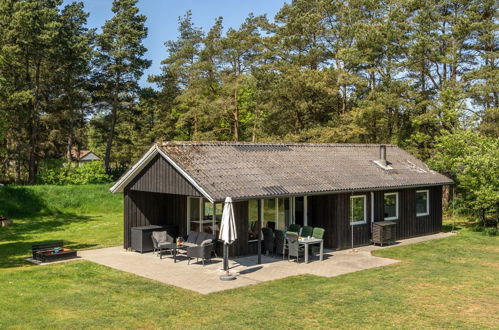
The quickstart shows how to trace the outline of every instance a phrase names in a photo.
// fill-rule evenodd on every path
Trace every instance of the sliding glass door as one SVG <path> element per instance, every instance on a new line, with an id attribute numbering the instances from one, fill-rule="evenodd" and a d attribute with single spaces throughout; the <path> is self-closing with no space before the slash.
<path id="1" fill-rule="evenodd" d="M 307 221 L 307 198 L 302 196 L 300 197 L 290 197 L 280 198 L 262 199 L 261 201 L 263 206 L 261 211 L 262 227 L 266 227 L 274 229 L 285 230 L 291 223 L 295 223 L 297 218 L 302 227 Z M 249 241 L 258 239 L 258 200 L 248 200 L 248 237 Z"/>
<path id="2" fill-rule="evenodd" d="M 208 233 L 217 234 L 219 230 L 223 208 L 223 203 L 212 203 L 203 198 L 195 197 L 187 197 L 187 227 L 191 231 L 200 231 Z"/>

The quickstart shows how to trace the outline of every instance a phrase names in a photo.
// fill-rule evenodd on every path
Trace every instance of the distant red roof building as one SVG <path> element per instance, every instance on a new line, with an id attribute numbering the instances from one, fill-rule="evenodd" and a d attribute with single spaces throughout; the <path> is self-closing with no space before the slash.
<path id="1" fill-rule="evenodd" d="M 71 151 L 71 155 L 74 160 L 79 162 L 80 163 L 90 161 L 101 160 L 101 158 L 99 157 L 94 153 L 90 150 L 82 150 L 78 151 L 76 148 Z"/>

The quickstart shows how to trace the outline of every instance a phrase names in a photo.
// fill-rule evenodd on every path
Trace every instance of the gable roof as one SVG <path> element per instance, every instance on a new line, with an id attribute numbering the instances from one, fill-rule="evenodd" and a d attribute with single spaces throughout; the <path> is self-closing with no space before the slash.
<path id="1" fill-rule="evenodd" d="M 376 190 L 408 187 L 453 184 L 452 180 L 443 175 L 431 170 L 422 162 L 410 154 L 395 146 L 387 145 L 387 159 L 390 163 L 388 170 L 373 162 L 379 158 L 379 145 L 361 144 L 321 144 L 299 143 L 247 143 L 225 142 L 167 142 L 154 145 L 111 189 L 112 193 L 122 191 L 125 187 L 158 152 L 169 162 L 210 201 L 223 201 L 227 196 L 237 200 L 278 196 L 304 195 L 363 190 Z"/>
<path id="2" fill-rule="evenodd" d="M 90 150 L 81 150 L 79 151 L 75 148 L 74 147 L 71 151 L 71 155 L 73 159 L 78 160 L 82 160 L 86 157 L 90 155 L 94 155 L 96 159 L 101 159 Z"/>

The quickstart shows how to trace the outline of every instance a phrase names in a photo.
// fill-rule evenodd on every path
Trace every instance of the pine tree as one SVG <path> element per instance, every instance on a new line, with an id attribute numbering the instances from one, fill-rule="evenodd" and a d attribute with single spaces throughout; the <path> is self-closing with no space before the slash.
<path id="1" fill-rule="evenodd" d="M 114 17 L 107 21 L 102 28 L 102 33 L 97 36 L 97 50 L 95 56 L 95 74 L 94 78 L 97 83 L 95 96 L 98 107 L 106 119 L 104 123 L 106 131 L 105 154 L 104 161 L 107 173 L 110 169 L 111 154 L 115 138 L 115 129 L 121 114 L 131 109 L 135 103 L 139 87 L 138 82 L 142 75 L 144 70 L 149 67 L 151 62 L 144 58 L 147 49 L 143 46 L 142 41 L 147 35 L 147 29 L 145 25 L 146 17 L 140 14 L 136 5 L 138 0 L 114 0 L 112 7 Z"/>
<path id="2" fill-rule="evenodd" d="M 28 1 L 2 1 L 1 17 L 2 25 L 2 39 L 0 53 L 0 74 L 4 80 L 1 86 L 2 94 L 7 97 L 2 101 L 8 125 L 9 123 L 7 148 L 11 154 L 9 158 L 16 164 L 16 176 L 18 180 L 22 179 L 22 169 L 27 163 L 28 173 L 28 183 L 35 183 L 39 161 L 44 152 L 43 143 L 46 138 L 43 122 L 45 114 L 53 104 L 50 96 L 55 82 L 55 72 L 57 68 L 57 64 L 61 24 L 58 7 L 63 3 L 58 0 L 32 0 Z"/>
<path id="3" fill-rule="evenodd" d="M 60 34 L 62 47 L 60 49 L 60 55 L 61 61 L 60 70 L 57 71 L 60 90 L 60 95 L 58 98 L 57 118 L 59 119 L 58 128 L 61 132 L 56 141 L 64 145 L 64 149 L 67 159 L 71 161 L 71 152 L 73 148 L 80 150 L 85 145 L 85 131 L 86 119 L 91 111 L 91 93 L 89 80 L 91 68 L 90 64 L 92 57 L 92 49 L 95 36 L 95 30 L 89 30 L 86 26 L 88 14 L 84 11 L 82 2 L 75 2 L 65 6 L 61 12 L 61 17 L 62 25 Z"/>

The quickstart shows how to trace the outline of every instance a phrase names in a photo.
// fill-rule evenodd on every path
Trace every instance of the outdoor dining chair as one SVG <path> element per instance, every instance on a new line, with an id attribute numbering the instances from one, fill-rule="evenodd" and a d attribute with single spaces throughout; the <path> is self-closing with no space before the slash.
<path id="1" fill-rule="evenodd" d="M 305 237 L 312 236 L 313 231 L 313 227 L 307 226 L 303 226 L 301 229 L 301 231 L 300 236 Z"/>
<path id="2" fill-rule="evenodd" d="M 290 224 L 287 230 L 289 232 L 294 232 L 298 234 L 300 233 L 301 226 L 297 224 Z"/>
<path id="3" fill-rule="evenodd" d="M 318 239 L 323 239 L 324 237 L 325 230 L 324 229 L 319 227 L 314 227 L 313 230 L 312 237 Z M 316 245 L 311 245 L 310 248 L 311 255 L 314 256 L 314 253 L 320 251 L 320 246 Z"/>
<path id="4" fill-rule="evenodd" d="M 274 233 L 272 229 L 271 228 L 264 227 L 262 230 L 264 242 L 264 252 L 270 254 L 274 254 Z"/>
<path id="5" fill-rule="evenodd" d="M 300 247 L 299 244 L 298 239 L 298 235 L 297 235 L 293 233 L 288 233 L 287 232 L 286 237 L 288 248 L 288 260 L 289 262 L 291 257 L 296 257 L 297 262 L 299 262 L 299 258 L 304 255 L 304 251 L 305 253 L 304 247 Z"/>
<path id="6" fill-rule="evenodd" d="M 275 244 L 276 254 L 281 255 L 285 256 L 287 248 L 285 243 L 285 239 L 284 232 L 281 230 L 275 230 L 274 232 L 275 240 Z"/>

